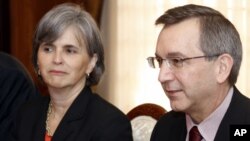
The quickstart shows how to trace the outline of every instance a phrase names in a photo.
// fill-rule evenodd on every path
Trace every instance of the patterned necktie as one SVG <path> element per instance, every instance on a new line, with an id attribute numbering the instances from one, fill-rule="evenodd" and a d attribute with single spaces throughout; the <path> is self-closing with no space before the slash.
<path id="1" fill-rule="evenodd" d="M 197 127 L 198 126 L 193 126 L 189 133 L 189 141 L 201 141 L 202 139 L 202 137 Z"/>

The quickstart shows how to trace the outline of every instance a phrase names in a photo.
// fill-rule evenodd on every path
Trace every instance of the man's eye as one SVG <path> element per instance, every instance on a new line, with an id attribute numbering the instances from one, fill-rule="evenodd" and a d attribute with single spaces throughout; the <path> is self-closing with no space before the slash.
<path id="1" fill-rule="evenodd" d="M 156 59 L 159 65 L 161 65 L 163 61 L 163 59 L 158 57 Z"/>
<path id="2" fill-rule="evenodd" d="M 178 63 L 182 62 L 182 60 L 178 58 L 179 59 L 175 58 L 177 59 L 172 59 L 173 64 L 174 63 Z"/>
<path id="3" fill-rule="evenodd" d="M 171 59 L 171 63 L 175 66 L 181 66 L 183 61 L 182 59 L 178 58 L 173 58 L 175 59 Z"/>

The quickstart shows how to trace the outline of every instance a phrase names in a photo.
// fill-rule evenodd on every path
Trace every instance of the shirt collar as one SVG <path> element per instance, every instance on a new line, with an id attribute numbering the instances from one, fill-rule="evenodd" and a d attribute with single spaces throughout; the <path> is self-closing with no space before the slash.
<path id="1" fill-rule="evenodd" d="M 186 114 L 186 120 L 187 134 L 186 141 L 189 137 L 189 132 L 193 126 L 197 126 L 199 130 L 199 131 L 203 137 L 203 140 L 201 141 L 213 141 L 215 137 L 220 124 L 228 108 L 232 98 L 233 92 L 233 87 L 231 87 L 227 95 L 223 101 L 215 111 L 211 113 L 208 117 L 199 124 L 198 125 L 193 122 L 190 116 Z"/>

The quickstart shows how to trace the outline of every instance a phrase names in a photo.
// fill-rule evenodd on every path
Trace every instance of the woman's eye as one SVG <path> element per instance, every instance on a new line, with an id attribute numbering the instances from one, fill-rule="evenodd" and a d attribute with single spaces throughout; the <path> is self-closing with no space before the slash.
<path id="1" fill-rule="evenodd" d="M 42 46 L 42 50 L 45 52 L 52 52 L 53 51 L 53 47 L 51 46 Z"/>
<path id="2" fill-rule="evenodd" d="M 77 50 L 71 47 L 69 48 L 67 48 L 66 51 L 68 53 L 73 54 L 77 53 Z"/>

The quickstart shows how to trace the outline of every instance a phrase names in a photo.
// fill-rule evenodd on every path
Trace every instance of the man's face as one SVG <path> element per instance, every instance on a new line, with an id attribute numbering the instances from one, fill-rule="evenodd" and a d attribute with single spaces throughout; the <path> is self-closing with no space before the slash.
<path id="1" fill-rule="evenodd" d="M 182 111 L 190 114 L 196 112 L 203 111 L 207 106 L 210 107 L 212 106 L 211 100 L 215 98 L 217 85 L 216 78 L 216 64 L 212 61 L 208 61 L 203 58 L 199 58 L 197 59 L 193 59 L 187 60 L 183 62 L 183 66 L 178 68 L 173 67 L 169 67 L 165 62 L 161 65 L 159 74 L 158 78 L 168 98 L 169 98 L 172 109 L 176 111 Z M 167 58 L 186 58 L 199 56 L 203 56 L 204 54 L 201 50 L 199 40 L 200 35 L 199 26 L 199 22 L 197 18 L 192 18 L 170 26 L 163 29 L 160 34 L 158 38 L 156 50 L 156 56 L 164 59 Z"/>

